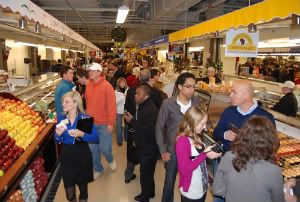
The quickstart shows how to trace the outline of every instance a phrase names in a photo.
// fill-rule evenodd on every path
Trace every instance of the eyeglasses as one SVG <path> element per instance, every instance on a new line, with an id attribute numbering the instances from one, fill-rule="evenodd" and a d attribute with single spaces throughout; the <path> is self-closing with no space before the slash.
<path id="1" fill-rule="evenodd" d="M 182 84 L 182 86 L 187 87 L 185 88 L 192 89 L 190 88 L 196 89 L 196 86 L 194 85 L 190 85 Z"/>

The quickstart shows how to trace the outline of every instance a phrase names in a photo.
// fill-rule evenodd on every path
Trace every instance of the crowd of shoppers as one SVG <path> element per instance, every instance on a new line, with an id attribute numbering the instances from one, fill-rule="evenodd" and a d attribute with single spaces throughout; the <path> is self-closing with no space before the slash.
<path id="1" fill-rule="evenodd" d="M 140 163 L 140 182 L 141 192 L 134 197 L 135 201 L 147 202 L 155 196 L 155 185 L 154 176 L 157 160 L 161 158 L 165 166 L 165 176 L 161 202 L 173 202 L 176 177 L 178 171 L 179 177 L 178 189 L 181 195 L 181 202 L 201 202 L 205 200 L 208 189 L 208 178 L 207 159 L 214 160 L 214 178 L 213 191 L 216 201 L 236 202 L 247 201 L 284 201 L 282 174 L 279 167 L 275 165 L 275 154 L 279 146 L 276 134 L 274 117 L 253 101 L 254 89 L 250 82 L 243 80 L 234 81 L 230 95 L 232 106 L 225 109 L 214 131 L 214 139 L 223 146 L 224 153 L 215 150 L 215 145 L 206 145 L 203 140 L 203 132 L 206 128 L 208 116 L 200 107 L 200 101 L 195 95 L 196 78 L 193 74 L 186 72 L 179 75 L 175 83 L 175 94 L 167 99 L 159 86 L 160 71 L 150 67 L 148 61 L 123 61 L 119 59 L 108 60 L 90 64 L 87 68 L 80 68 L 76 70 L 78 94 L 74 89 L 73 70 L 66 66 L 61 66 L 59 70 L 63 80 L 57 87 L 55 94 L 55 103 L 58 121 L 55 137 L 57 143 L 63 144 L 61 160 L 64 185 L 68 201 L 76 201 L 75 185 L 78 185 L 80 192 L 79 200 L 84 201 L 88 199 L 88 183 L 104 173 L 104 168 L 101 163 L 101 155 L 105 156 L 111 170 L 115 171 L 117 167 L 112 151 L 112 133 L 116 127 L 116 141 L 120 147 L 127 140 L 127 166 L 125 172 L 125 184 L 136 178 L 134 172 L 136 165 Z M 93 117 L 94 121 L 91 135 L 75 128 L 79 119 L 83 119 Z M 289 181 L 285 186 L 290 188 L 297 184 Z M 295 199 L 286 195 L 286 201 L 290 202 Z M 82 165 L 82 158 L 87 163 Z M 66 120 L 66 125 L 61 125 Z"/>

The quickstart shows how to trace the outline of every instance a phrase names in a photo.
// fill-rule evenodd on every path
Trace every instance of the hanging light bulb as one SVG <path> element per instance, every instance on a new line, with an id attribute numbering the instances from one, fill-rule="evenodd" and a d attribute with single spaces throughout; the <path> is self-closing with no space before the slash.
<path id="1" fill-rule="evenodd" d="M 292 17 L 292 25 L 300 25 L 300 16 L 299 16 L 295 14 L 293 14 Z"/>
<path id="2" fill-rule="evenodd" d="M 248 31 L 249 33 L 253 33 L 257 31 L 257 26 L 254 24 L 252 23 L 248 25 Z"/>
<path id="3" fill-rule="evenodd" d="M 27 22 L 25 18 L 21 18 L 20 20 L 19 18 L 19 28 L 22 29 L 26 29 L 27 27 Z"/>
<path id="4" fill-rule="evenodd" d="M 35 25 L 34 29 L 35 33 L 36 33 L 40 34 L 41 32 L 41 26 L 39 22 L 38 21 Z"/>
<path id="5" fill-rule="evenodd" d="M 216 38 L 220 38 L 220 33 L 221 32 L 217 31 L 216 30 L 215 35 Z"/>

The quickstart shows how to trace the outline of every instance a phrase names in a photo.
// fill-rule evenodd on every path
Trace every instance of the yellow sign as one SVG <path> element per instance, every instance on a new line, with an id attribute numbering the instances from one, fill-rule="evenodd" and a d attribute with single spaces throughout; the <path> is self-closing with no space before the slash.
<path id="1" fill-rule="evenodd" d="M 256 57 L 258 48 L 258 40 L 259 34 L 258 32 L 254 33 L 249 33 L 245 30 L 236 30 L 230 29 L 226 35 L 226 43 L 225 56 L 234 57 Z"/>

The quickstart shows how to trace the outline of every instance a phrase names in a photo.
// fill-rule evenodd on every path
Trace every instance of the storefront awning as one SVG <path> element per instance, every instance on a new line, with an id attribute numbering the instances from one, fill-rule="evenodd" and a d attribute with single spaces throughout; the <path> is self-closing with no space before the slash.
<path id="1" fill-rule="evenodd" d="M 0 0 L 0 6 L 3 8 L 8 8 L 13 11 L 11 12 L 18 13 L 23 17 L 25 17 L 29 20 L 31 20 L 35 22 L 39 22 L 42 25 L 48 28 L 66 36 L 85 45 L 90 48 L 95 50 L 99 50 L 100 49 L 80 35 L 63 23 L 58 20 L 36 5 L 30 1 L 28 0 Z"/>
<path id="2" fill-rule="evenodd" d="M 300 0 L 289 0 L 285 1 L 281 0 L 267 0 L 256 4 L 227 14 L 204 22 L 170 34 L 169 37 L 169 41 L 171 42 L 183 40 L 189 38 L 206 35 L 217 31 L 221 32 L 227 30 L 231 28 L 238 28 L 242 26 L 246 27 L 247 26 L 252 23 L 256 24 L 264 22 L 269 22 L 276 18 L 285 19 L 289 17 L 293 14 L 300 15 Z"/>

